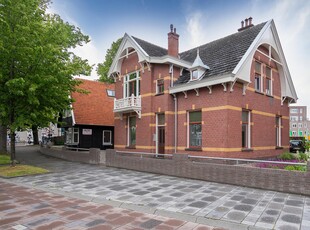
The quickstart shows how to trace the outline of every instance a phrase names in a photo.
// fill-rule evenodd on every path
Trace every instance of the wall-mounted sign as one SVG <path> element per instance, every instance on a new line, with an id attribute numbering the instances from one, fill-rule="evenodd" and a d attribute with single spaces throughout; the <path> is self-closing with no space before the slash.
<path id="1" fill-rule="evenodd" d="M 92 129 L 83 129 L 82 132 L 83 135 L 92 135 Z"/>

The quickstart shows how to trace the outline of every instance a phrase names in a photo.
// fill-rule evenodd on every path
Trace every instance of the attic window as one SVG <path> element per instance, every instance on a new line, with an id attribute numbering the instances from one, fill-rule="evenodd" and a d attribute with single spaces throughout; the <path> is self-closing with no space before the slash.
<path id="1" fill-rule="evenodd" d="M 107 95 L 110 97 L 115 97 L 115 91 L 113 90 L 107 89 Z"/>
<path id="2" fill-rule="evenodd" d="M 198 70 L 193 70 L 191 76 L 192 79 L 190 80 L 196 80 L 200 77 L 198 75 Z"/>

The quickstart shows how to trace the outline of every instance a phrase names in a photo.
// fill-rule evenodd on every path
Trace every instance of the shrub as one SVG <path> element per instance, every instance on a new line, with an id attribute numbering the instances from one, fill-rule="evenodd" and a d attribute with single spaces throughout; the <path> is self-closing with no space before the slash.
<path id="1" fill-rule="evenodd" d="M 306 171 L 306 166 L 296 165 L 289 165 L 284 168 L 285 170 L 294 171 Z"/>
<path id="2" fill-rule="evenodd" d="M 303 161 L 307 161 L 309 157 L 306 153 L 299 153 L 299 160 Z"/>
<path id="3" fill-rule="evenodd" d="M 296 159 L 295 155 L 291 153 L 287 152 L 285 152 L 278 156 L 278 159 L 285 160 L 292 160 Z"/>

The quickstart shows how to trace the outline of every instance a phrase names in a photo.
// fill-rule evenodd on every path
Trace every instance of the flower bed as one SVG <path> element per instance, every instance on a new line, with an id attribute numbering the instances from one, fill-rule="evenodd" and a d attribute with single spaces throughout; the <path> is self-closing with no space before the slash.
<path id="1" fill-rule="evenodd" d="M 255 167 L 264 168 L 281 169 L 288 170 L 293 171 L 291 170 L 300 171 L 305 171 L 307 170 L 307 166 L 303 165 L 285 164 L 282 164 L 286 162 L 289 163 L 307 163 L 307 161 L 309 157 L 308 155 L 303 153 L 299 154 L 285 153 L 283 153 L 276 159 L 271 160 L 275 162 L 276 163 L 271 163 L 265 162 L 257 163 L 256 162 Z"/>

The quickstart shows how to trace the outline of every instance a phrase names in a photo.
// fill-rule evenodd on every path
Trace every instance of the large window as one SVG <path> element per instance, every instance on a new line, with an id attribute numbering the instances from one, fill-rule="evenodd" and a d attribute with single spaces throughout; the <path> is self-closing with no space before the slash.
<path id="1" fill-rule="evenodd" d="M 268 95 L 272 95 L 272 71 L 270 67 L 266 67 L 266 94 Z"/>
<path id="2" fill-rule="evenodd" d="M 251 147 L 250 142 L 251 137 L 250 120 L 250 111 L 246 110 L 245 110 L 243 111 L 242 112 L 242 148 L 247 149 L 249 149 Z"/>
<path id="3" fill-rule="evenodd" d="M 135 147 L 136 143 L 136 117 L 129 117 L 128 120 L 128 146 L 133 147 Z"/>
<path id="4" fill-rule="evenodd" d="M 103 145 L 112 145 L 112 131 L 108 130 L 104 130 L 103 133 Z"/>
<path id="5" fill-rule="evenodd" d="M 201 148 L 202 144 L 202 120 L 201 111 L 194 111 L 188 113 L 189 121 L 189 147 L 192 148 Z"/>
<path id="6" fill-rule="evenodd" d="M 279 147 L 281 146 L 281 117 L 277 116 L 276 119 L 276 146 Z"/>
<path id="7" fill-rule="evenodd" d="M 68 128 L 68 130 L 66 132 L 66 144 L 78 144 L 79 142 L 79 129 L 77 128 Z"/>
<path id="8" fill-rule="evenodd" d="M 124 98 L 131 97 L 132 95 L 137 96 L 141 95 L 140 94 L 140 82 L 139 71 L 137 71 L 126 75 L 124 78 L 124 89 L 123 87 L 124 93 L 123 91 Z"/>
<path id="9" fill-rule="evenodd" d="M 257 62 L 255 62 L 255 90 L 258 92 L 262 92 L 262 83 L 261 68 L 261 63 Z"/>
<path id="10" fill-rule="evenodd" d="M 290 111 L 290 113 L 298 113 L 298 109 L 294 108 L 291 108 Z"/>

